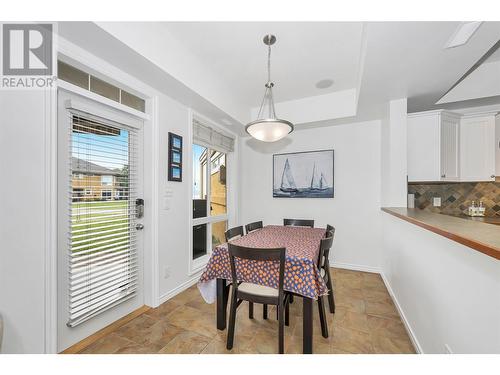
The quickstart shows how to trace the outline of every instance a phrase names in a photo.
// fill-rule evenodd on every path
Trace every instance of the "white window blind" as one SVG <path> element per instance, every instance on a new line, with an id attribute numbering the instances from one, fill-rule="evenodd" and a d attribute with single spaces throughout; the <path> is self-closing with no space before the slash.
<path id="1" fill-rule="evenodd" d="M 225 152 L 230 152 L 234 151 L 234 139 L 208 126 L 203 124 L 197 120 L 193 120 L 193 142 L 199 144 L 203 145 Z"/>
<path id="2" fill-rule="evenodd" d="M 69 221 L 69 317 L 68 326 L 73 327 L 110 308 L 132 297 L 137 293 L 138 283 L 138 261 L 136 245 L 135 211 L 137 164 L 136 166 L 137 144 L 137 135 L 134 130 L 90 116 L 74 113 L 71 118 L 72 124 L 70 134 Z"/>

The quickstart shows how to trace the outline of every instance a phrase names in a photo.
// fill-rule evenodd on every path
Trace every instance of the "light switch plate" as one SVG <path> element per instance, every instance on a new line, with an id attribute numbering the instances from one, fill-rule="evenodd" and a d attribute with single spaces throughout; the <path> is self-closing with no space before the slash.
<path id="1" fill-rule="evenodd" d="M 436 207 L 440 207 L 441 205 L 441 197 L 433 197 L 433 206 Z"/>

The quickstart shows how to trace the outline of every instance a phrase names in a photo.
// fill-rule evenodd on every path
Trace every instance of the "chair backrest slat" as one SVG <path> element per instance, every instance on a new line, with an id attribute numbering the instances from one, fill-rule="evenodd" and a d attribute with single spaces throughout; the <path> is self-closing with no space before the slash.
<path id="1" fill-rule="evenodd" d="M 240 236 L 240 237 L 244 235 L 243 228 L 242 226 L 237 226 L 239 227 L 234 227 L 229 229 L 225 232 L 225 236 L 226 242 L 227 242 L 238 236 Z"/>
<path id="2" fill-rule="evenodd" d="M 327 230 L 325 237 L 321 240 L 320 244 L 320 248 L 318 258 L 318 268 L 321 268 L 327 261 L 329 256 L 329 252 L 332 246 L 333 242 L 333 233 L 328 231 Z"/>
<path id="3" fill-rule="evenodd" d="M 255 230 L 263 228 L 263 222 L 261 221 L 256 221 L 258 222 L 254 222 L 247 224 L 245 227 L 246 231 L 246 235 L 247 234 Z"/>
<path id="4" fill-rule="evenodd" d="M 283 222 L 284 222 L 284 226 L 296 226 L 309 227 L 314 228 L 314 220 L 302 219 L 284 219 Z"/>
<path id="5" fill-rule="evenodd" d="M 246 260 L 269 262 L 279 262 L 279 273 L 278 278 L 279 292 L 280 300 L 283 295 L 284 276 L 285 262 L 286 248 L 251 248 L 228 243 L 228 249 L 230 260 L 231 272 L 233 285 L 237 288 L 238 282 L 235 258 L 238 258 Z"/>

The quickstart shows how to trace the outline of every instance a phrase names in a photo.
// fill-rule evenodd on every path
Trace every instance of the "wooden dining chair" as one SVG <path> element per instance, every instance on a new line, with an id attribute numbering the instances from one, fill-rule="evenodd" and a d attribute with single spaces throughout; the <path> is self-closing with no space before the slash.
<path id="1" fill-rule="evenodd" d="M 332 238 L 329 242 L 329 247 L 324 247 L 323 254 L 320 260 L 319 267 L 321 274 L 325 281 L 327 285 L 328 289 L 328 297 L 329 309 L 332 314 L 336 313 L 335 312 L 335 304 L 333 288 L 333 283 L 331 275 L 329 260 L 329 254 L 333 241 L 335 233 L 335 228 L 327 223 L 327 230 L 325 235 L 325 239 Z"/>
<path id="2" fill-rule="evenodd" d="M 296 219 L 284 219 L 283 222 L 284 222 L 284 226 L 296 226 L 309 227 L 314 228 L 314 220 Z"/>
<path id="3" fill-rule="evenodd" d="M 244 301 L 248 301 L 252 303 L 258 303 L 266 305 L 273 305 L 277 306 L 279 317 L 279 354 L 284 353 L 284 326 L 289 324 L 289 295 L 283 291 L 284 281 L 285 259 L 286 248 L 276 248 L 268 249 L 243 247 L 229 243 L 228 248 L 229 253 L 233 288 L 230 303 L 230 312 L 227 341 L 227 349 L 231 350 L 233 346 L 236 314 L 238 306 Z M 245 282 L 238 283 L 237 273 L 238 265 L 235 259 L 265 262 L 279 262 L 278 289 L 251 283 Z"/>
<path id="4" fill-rule="evenodd" d="M 331 281 L 329 273 L 324 268 L 321 264 L 325 265 L 329 265 L 327 258 L 331 247 L 333 242 L 333 234 L 327 231 L 325 237 L 321 240 L 318 259 L 318 268 L 327 285 L 328 289 L 328 297 L 333 294 L 331 287 Z M 326 317 L 325 306 L 323 296 L 318 296 L 318 307 L 320 318 L 321 328 L 323 337 L 328 338 L 328 329 Z"/>
<path id="5" fill-rule="evenodd" d="M 245 225 L 246 233 L 247 234 L 256 230 L 259 229 L 263 228 L 263 222 L 261 221 L 256 221 L 258 222 L 253 222 Z"/>
<path id="6" fill-rule="evenodd" d="M 242 237 L 244 234 L 243 230 L 243 226 L 237 226 L 239 227 L 235 227 L 228 229 L 225 233 L 225 238 L 226 242 Z"/>

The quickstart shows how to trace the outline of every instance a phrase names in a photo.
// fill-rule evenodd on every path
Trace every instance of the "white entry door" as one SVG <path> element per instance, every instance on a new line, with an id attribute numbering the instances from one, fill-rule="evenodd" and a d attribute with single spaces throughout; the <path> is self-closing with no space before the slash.
<path id="1" fill-rule="evenodd" d="M 143 121 L 127 113 L 61 89 L 58 93 L 58 320 L 58 352 L 65 349 L 140 307 L 144 304 L 142 265 L 143 259 L 141 204 L 143 185 L 142 161 Z"/>

